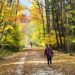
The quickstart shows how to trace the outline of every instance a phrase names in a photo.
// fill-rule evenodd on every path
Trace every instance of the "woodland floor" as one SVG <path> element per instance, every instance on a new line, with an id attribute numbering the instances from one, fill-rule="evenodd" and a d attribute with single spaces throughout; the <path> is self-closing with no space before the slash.
<path id="1" fill-rule="evenodd" d="M 44 55 L 43 50 L 44 49 L 38 49 L 40 50 L 36 49 L 29 49 L 27 50 L 26 50 L 16 53 L 11 56 L 7 57 L 4 59 L 0 60 L 0 75 L 75 75 L 75 56 L 70 56 L 67 54 L 65 54 L 61 52 L 54 51 L 53 62 L 52 66 L 50 67 L 47 66 L 47 64 L 46 57 L 45 59 L 43 53 Z"/>

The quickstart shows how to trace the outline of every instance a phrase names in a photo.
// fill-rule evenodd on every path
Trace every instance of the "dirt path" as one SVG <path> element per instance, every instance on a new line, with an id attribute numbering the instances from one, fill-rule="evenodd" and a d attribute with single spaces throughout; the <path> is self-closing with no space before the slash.
<path id="1" fill-rule="evenodd" d="M 6 60 L 4 61 L 8 61 L 0 65 L 0 75 L 65 75 L 61 73 L 56 71 L 56 70 L 51 67 L 48 67 L 46 63 L 46 61 L 43 56 L 39 51 L 35 50 L 30 50 L 32 51 L 27 51 L 23 52 L 20 54 L 16 55 L 16 57 L 13 57 L 9 58 Z"/>

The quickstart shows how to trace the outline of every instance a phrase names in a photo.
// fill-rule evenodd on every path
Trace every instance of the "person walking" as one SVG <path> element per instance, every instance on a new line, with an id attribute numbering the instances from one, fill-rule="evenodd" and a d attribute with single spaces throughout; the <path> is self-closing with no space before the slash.
<path id="1" fill-rule="evenodd" d="M 47 58 L 48 67 L 49 66 L 51 66 L 52 62 L 52 58 L 53 54 L 52 50 L 51 45 L 46 44 L 46 47 L 44 52 L 44 56 L 48 57 Z"/>
<path id="2" fill-rule="evenodd" d="M 32 49 L 32 42 L 30 42 L 30 45 Z"/>

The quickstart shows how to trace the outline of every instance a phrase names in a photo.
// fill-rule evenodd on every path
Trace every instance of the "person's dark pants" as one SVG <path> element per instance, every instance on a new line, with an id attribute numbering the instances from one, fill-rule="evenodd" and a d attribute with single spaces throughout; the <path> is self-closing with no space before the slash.
<path id="1" fill-rule="evenodd" d="M 47 57 L 47 60 L 48 66 L 52 64 L 52 57 Z"/>

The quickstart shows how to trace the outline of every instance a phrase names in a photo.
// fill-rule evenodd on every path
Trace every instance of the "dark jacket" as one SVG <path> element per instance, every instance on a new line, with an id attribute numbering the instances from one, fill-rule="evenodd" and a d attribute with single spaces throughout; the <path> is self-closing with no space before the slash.
<path id="1" fill-rule="evenodd" d="M 52 49 L 48 47 L 45 49 L 44 55 L 48 56 L 46 57 L 49 58 L 53 56 L 53 54 Z"/>

